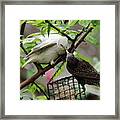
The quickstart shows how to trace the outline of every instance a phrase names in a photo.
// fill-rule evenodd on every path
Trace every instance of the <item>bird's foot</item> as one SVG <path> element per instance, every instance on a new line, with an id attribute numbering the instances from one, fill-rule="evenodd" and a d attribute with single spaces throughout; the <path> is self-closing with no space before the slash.
<path id="1" fill-rule="evenodd" d="M 83 91 L 80 93 L 78 93 L 75 95 L 75 99 L 80 100 L 85 100 L 86 99 L 86 95 L 84 91 L 84 94 Z"/>
<path id="2" fill-rule="evenodd" d="M 85 86 L 82 86 L 83 91 L 81 92 L 83 96 L 84 95 L 86 98 L 86 92 L 85 94 L 86 89 Z"/>
<path id="3" fill-rule="evenodd" d="M 80 99 L 81 101 L 82 98 L 81 93 L 78 93 L 74 96 L 76 97 L 74 98 L 79 100 Z M 79 94 L 79 98 L 78 96 Z"/>
<path id="4" fill-rule="evenodd" d="M 56 64 L 55 63 L 53 59 L 50 63 L 52 65 Z"/>
<path id="5" fill-rule="evenodd" d="M 80 83 L 78 87 L 79 87 L 79 93 L 78 93 L 75 95 L 75 99 L 81 99 L 82 100 L 82 99 L 85 99 L 86 96 L 85 91 L 86 91 L 86 89 L 84 85 L 81 85 L 82 86 L 82 88 L 80 87 Z M 81 90 L 81 89 L 83 89 Z M 78 96 L 79 95 L 79 96 Z"/>

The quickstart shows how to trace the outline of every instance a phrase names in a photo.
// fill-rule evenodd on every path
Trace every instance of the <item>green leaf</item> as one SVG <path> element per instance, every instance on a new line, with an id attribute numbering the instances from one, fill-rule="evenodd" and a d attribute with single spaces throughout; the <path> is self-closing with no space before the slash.
<path id="1" fill-rule="evenodd" d="M 36 99 L 39 100 L 47 100 L 46 96 L 37 96 Z"/>
<path id="2" fill-rule="evenodd" d="M 47 27 L 45 26 L 46 27 L 42 27 L 41 30 L 41 35 L 45 36 L 46 33 L 47 35 Z"/>
<path id="3" fill-rule="evenodd" d="M 24 58 L 22 57 L 20 57 L 20 67 L 22 67 L 25 63 L 26 62 Z"/>
<path id="4" fill-rule="evenodd" d="M 34 43 L 38 44 L 42 41 L 40 39 L 36 39 L 32 42 L 36 42 Z"/>
<path id="5" fill-rule="evenodd" d="M 86 38 L 86 41 L 90 42 L 91 44 L 96 45 L 97 44 L 97 40 L 93 37 L 90 35 Z"/>
<path id="6" fill-rule="evenodd" d="M 29 38 L 40 35 L 42 34 L 39 32 L 37 33 L 33 33 L 27 36 L 27 38 Z"/>
<path id="7" fill-rule="evenodd" d="M 27 73 L 28 78 L 32 76 L 33 76 L 34 72 L 35 74 L 35 70 L 36 69 L 32 68 L 28 70 Z"/>
<path id="8" fill-rule="evenodd" d="M 44 92 L 46 88 L 43 84 L 42 84 L 36 83 Z M 38 92 L 40 92 L 40 89 L 37 87 Z"/>
<path id="9" fill-rule="evenodd" d="M 48 38 L 50 33 L 51 27 L 48 23 L 48 31 L 47 29 L 48 36 Z"/>
<path id="10" fill-rule="evenodd" d="M 101 25 L 100 24 L 100 20 L 92 20 L 91 22 L 93 26 Z"/>
<path id="11" fill-rule="evenodd" d="M 26 89 L 22 91 L 22 94 L 28 92 L 29 90 L 30 89 Z"/>
<path id="12" fill-rule="evenodd" d="M 24 46 L 26 48 L 30 47 L 33 48 L 36 44 L 33 42 L 29 43 L 25 43 Z"/>
<path id="13" fill-rule="evenodd" d="M 48 66 L 48 64 L 41 64 L 42 68 L 44 68 Z"/>
<path id="14" fill-rule="evenodd" d="M 92 59 L 88 57 L 87 57 L 79 52 L 77 50 L 76 52 L 75 50 L 74 55 L 79 61 L 81 59 L 86 61 L 90 63 L 92 62 Z"/>
<path id="15" fill-rule="evenodd" d="M 41 42 L 41 40 L 37 38 L 33 37 L 31 38 L 27 38 L 22 41 L 24 47 L 28 53 L 32 50 L 31 49 Z"/>
<path id="16" fill-rule="evenodd" d="M 36 44 L 34 43 L 27 43 L 23 45 L 25 46 L 23 47 L 27 50 L 28 54 L 34 46 L 35 48 Z"/>
<path id="17" fill-rule="evenodd" d="M 39 28 L 45 25 L 45 24 L 44 20 L 29 20 L 26 22 L 36 27 L 40 27 Z"/>
<path id="18" fill-rule="evenodd" d="M 35 92 L 37 88 L 35 84 L 30 84 L 30 86 L 28 88 L 28 92 L 29 92 L 33 95 Z"/>
<path id="19" fill-rule="evenodd" d="M 38 36 L 34 36 L 30 38 L 26 38 L 20 42 L 23 42 L 23 44 L 30 43 L 34 42 L 35 44 L 36 40 L 39 40 L 40 42 L 43 41 L 39 38 L 41 38 L 41 35 L 36 35 Z"/>
<path id="20" fill-rule="evenodd" d="M 70 34 L 68 35 L 72 38 L 76 38 L 74 37 L 80 32 L 72 30 L 68 30 L 64 33 Z"/>
<path id="21" fill-rule="evenodd" d="M 86 38 L 86 41 L 94 45 L 99 47 L 100 41 L 100 25 L 99 24 L 96 26 L 94 26 L 94 30 L 93 28 L 92 32 L 89 33 Z"/>
<path id="22" fill-rule="evenodd" d="M 27 20 L 20 20 L 20 25 L 21 25 Z"/>
<path id="23" fill-rule="evenodd" d="M 79 23 L 81 26 L 86 27 L 88 26 L 91 21 L 92 20 L 80 20 Z"/>
<path id="24" fill-rule="evenodd" d="M 30 38 L 26 38 L 20 41 L 24 44 L 27 43 L 31 43 L 35 38 L 36 37 L 32 37 Z"/>
<path id="25" fill-rule="evenodd" d="M 62 63 L 61 64 L 58 68 L 57 73 L 53 76 L 53 80 L 54 79 L 58 77 L 64 72 L 66 64 L 66 62 Z M 62 65 L 62 66 L 61 67 L 61 65 Z"/>
<path id="26" fill-rule="evenodd" d="M 80 21 L 78 20 L 70 20 L 68 24 L 70 27 L 74 26 L 75 25 Z"/>
<path id="27" fill-rule="evenodd" d="M 40 92 L 40 90 L 37 86 L 36 90 L 39 92 Z"/>

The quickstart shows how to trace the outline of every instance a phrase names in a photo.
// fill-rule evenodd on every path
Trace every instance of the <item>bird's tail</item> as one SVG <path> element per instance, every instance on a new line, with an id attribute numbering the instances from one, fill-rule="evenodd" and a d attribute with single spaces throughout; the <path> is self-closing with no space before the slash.
<path id="1" fill-rule="evenodd" d="M 89 85 L 101 86 L 100 85 L 100 79 L 90 79 L 92 78 L 88 79 L 90 78 L 85 78 L 85 83 Z"/>

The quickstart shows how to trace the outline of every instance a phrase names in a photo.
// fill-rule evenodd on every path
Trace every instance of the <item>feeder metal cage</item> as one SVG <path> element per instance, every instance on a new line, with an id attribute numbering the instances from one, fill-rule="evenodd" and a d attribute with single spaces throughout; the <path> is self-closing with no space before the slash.
<path id="1" fill-rule="evenodd" d="M 74 76 L 70 76 L 68 77 L 62 78 L 58 80 L 53 81 L 55 80 L 50 81 L 47 85 L 49 98 L 51 100 L 75 100 L 77 96 L 77 100 L 78 99 L 78 95 L 79 95 L 79 99 L 81 99 L 81 91 L 82 91 L 79 84 L 78 83 Z"/>

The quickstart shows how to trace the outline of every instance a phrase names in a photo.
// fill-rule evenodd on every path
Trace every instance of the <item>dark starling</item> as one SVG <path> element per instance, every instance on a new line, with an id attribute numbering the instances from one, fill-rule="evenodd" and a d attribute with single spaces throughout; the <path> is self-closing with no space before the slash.
<path id="1" fill-rule="evenodd" d="M 67 57 L 67 69 L 69 72 L 70 73 L 75 77 L 78 82 L 79 86 L 81 83 L 81 85 L 84 93 L 85 91 L 85 87 L 84 85 L 86 84 L 91 85 L 95 85 L 99 86 L 100 84 L 100 75 L 96 70 L 94 67 L 84 60 L 80 59 L 82 60 L 78 60 L 78 59 L 74 57 L 74 55 L 69 53 L 69 55 Z"/>

